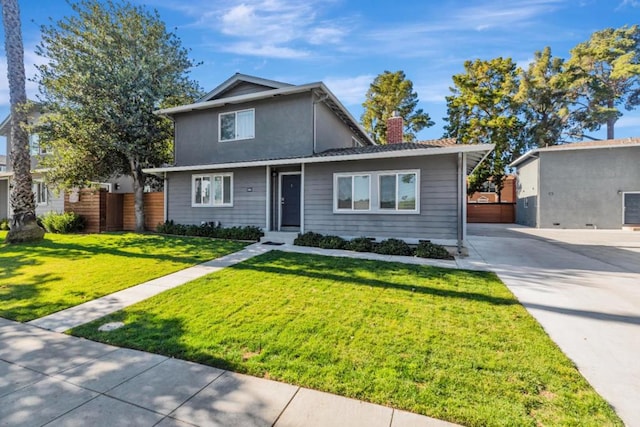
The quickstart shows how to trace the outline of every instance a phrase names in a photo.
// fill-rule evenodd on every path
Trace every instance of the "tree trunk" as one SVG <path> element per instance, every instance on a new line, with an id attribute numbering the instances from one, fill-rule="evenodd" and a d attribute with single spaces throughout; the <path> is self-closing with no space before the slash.
<path id="1" fill-rule="evenodd" d="M 1 0 L 4 27 L 5 31 L 5 48 L 7 55 L 7 70 L 9 85 L 11 112 L 11 164 L 14 174 L 14 184 L 11 193 L 11 204 L 13 215 L 10 224 L 10 230 L 6 238 L 7 243 L 15 243 L 42 240 L 45 231 L 36 222 L 34 195 L 32 187 L 31 167 L 28 136 L 26 130 L 27 121 L 24 58 L 19 9 L 17 0 Z"/>
<path id="2" fill-rule="evenodd" d="M 606 124 L 607 128 L 607 139 L 614 139 L 614 127 L 616 120 L 617 122 L 617 116 L 616 118 L 612 118 L 607 120 Z M 614 109 L 614 104 L 613 100 L 609 100 L 607 105 L 610 109 Z"/>
<path id="3" fill-rule="evenodd" d="M 145 230 L 144 199 L 144 192 L 145 176 L 137 162 L 132 162 L 133 187 L 134 193 L 134 202 L 135 224 L 135 232 L 139 233 L 143 233 Z"/>

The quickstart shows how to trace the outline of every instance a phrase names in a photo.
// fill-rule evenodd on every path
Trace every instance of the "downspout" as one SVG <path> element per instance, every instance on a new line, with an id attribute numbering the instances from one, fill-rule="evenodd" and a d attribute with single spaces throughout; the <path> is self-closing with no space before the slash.
<path id="1" fill-rule="evenodd" d="M 458 181 L 457 196 L 457 249 L 458 255 L 462 255 L 463 239 L 464 238 L 463 231 L 464 222 L 463 215 L 464 210 L 463 207 L 463 203 L 465 198 L 464 191 L 464 184 L 463 179 L 464 175 L 463 170 L 463 154 L 458 152 L 457 171 Z"/>
<path id="2" fill-rule="evenodd" d="M 167 174 L 165 171 L 163 174 L 163 182 L 164 202 L 164 222 L 166 223 L 168 220 L 168 183 Z"/>

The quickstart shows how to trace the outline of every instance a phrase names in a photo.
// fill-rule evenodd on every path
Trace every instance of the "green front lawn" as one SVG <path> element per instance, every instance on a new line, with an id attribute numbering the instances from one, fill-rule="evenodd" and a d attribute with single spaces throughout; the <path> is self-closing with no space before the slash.
<path id="1" fill-rule="evenodd" d="M 242 249 L 245 243 L 197 238 L 131 234 L 109 234 L 67 235 L 47 234 L 43 242 L 32 244 L 10 245 L 0 243 L 0 317 L 21 321 L 28 321 L 117 291 Z M 4 242 L 6 232 L 0 232 L 0 241 Z"/>
<path id="2" fill-rule="evenodd" d="M 155 352 L 403 409 L 467 425 L 535 426 L 540 425 L 622 425 L 620 420 L 494 274 L 351 259 L 284 253 L 274 251 L 166 292 L 107 317 L 72 330 L 72 334 L 112 344 Z M 110 321 L 125 321 L 125 327 L 112 332 L 97 332 L 97 326 Z"/>

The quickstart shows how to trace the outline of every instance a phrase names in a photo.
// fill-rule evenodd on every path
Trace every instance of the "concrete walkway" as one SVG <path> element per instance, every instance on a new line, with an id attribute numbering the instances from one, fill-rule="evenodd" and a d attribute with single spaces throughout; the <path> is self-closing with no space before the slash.
<path id="1" fill-rule="evenodd" d="M 167 290 L 181 285 L 206 275 L 272 250 L 274 246 L 267 246 L 259 244 L 253 244 L 240 251 L 155 279 L 88 302 L 80 305 L 69 308 L 29 322 L 29 324 L 45 329 L 57 332 L 61 332 L 110 314 Z"/>
<path id="2" fill-rule="evenodd" d="M 304 426 L 401 427 L 452 426 L 452 424 L 410 413 L 278 382 L 239 374 L 163 356 L 111 346 L 45 330 L 29 325 L 0 319 L 0 426 L 137 426 L 181 427 L 196 426 L 272 426 L 281 427 Z"/>
<path id="3" fill-rule="evenodd" d="M 640 364 L 637 359 L 640 352 L 640 234 L 618 230 L 540 230 L 517 226 L 469 224 L 470 255 L 468 262 L 477 263 L 486 262 L 537 320 L 568 357 L 572 359 L 580 371 L 592 385 L 615 409 L 627 426 L 640 426 Z"/>

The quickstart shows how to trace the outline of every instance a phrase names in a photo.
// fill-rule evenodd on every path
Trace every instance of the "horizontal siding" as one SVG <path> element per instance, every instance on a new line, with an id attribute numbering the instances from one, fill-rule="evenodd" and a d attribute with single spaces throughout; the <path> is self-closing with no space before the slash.
<path id="1" fill-rule="evenodd" d="M 312 231 L 324 234 L 334 234 L 346 236 L 393 237 L 412 239 L 452 240 L 457 238 L 457 213 L 456 180 L 457 160 L 454 155 L 444 155 L 418 158 L 325 163 L 327 164 L 308 164 L 305 169 L 305 210 L 304 217 L 305 231 Z M 392 170 L 404 170 L 407 169 L 420 169 L 420 214 L 333 214 L 333 173 L 350 172 Z"/>
<path id="2" fill-rule="evenodd" d="M 192 172 L 184 172 L 168 174 L 168 219 L 180 224 L 199 224 L 203 221 L 219 221 L 223 227 L 252 225 L 264 228 L 266 220 L 266 171 L 264 167 L 258 168 L 246 168 L 224 171 L 216 171 L 216 173 L 233 172 L 233 207 L 191 207 L 192 183 Z M 205 174 L 209 171 L 202 171 L 197 174 Z M 252 188 L 251 192 L 246 190 Z"/>

